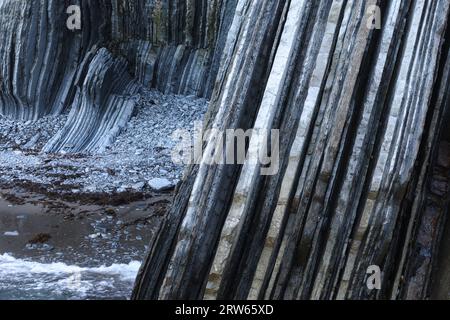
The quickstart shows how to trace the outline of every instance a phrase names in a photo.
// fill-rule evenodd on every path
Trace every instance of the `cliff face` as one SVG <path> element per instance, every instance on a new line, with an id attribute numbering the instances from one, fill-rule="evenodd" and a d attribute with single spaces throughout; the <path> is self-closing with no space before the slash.
<path id="1" fill-rule="evenodd" d="M 47 115 L 56 115 L 66 111 L 71 113 L 66 127 L 46 146 L 45 151 L 56 152 L 100 151 L 113 140 L 125 123 L 129 120 L 138 89 L 136 84 L 157 88 L 163 92 L 210 97 L 227 28 L 229 12 L 234 10 L 233 1 L 166 1 L 142 0 L 62 1 L 47 0 L 43 1 L 1 0 L 0 5 L 1 40 L 0 51 L 1 64 L 0 73 L 0 114 L 19 120 L 35 120 Z M 69 16 L 66 12 L 69 5 L 78 5 L 81 9 L 81 30 L 69 30 L 65 25 Z"/>
<path id="2" fill-rule="evenodd" d="M 421 299 L 429 297 L 433 290 L 433 283 L 439 283 L 433 272 L 448 208 L 449 192 L 448 185 L 449 153 L 447 128 L 449 99 L 449 1 L 283 1 L 240 0 L 225 47 L 211 104 L 209 127 L 228 128 L 280 129 L 279 172 L 271 176 L 260 176 L 261 165 L 249 160 L 243 165 L 208 165 L 207 158 L 219 150 L 216 136 L 209 136 L 201 164 L 191 166 L 188 177 L 180 189 L 172 211 L 151 249 L 137 282 L 135 298 L 186 299 L 215 298 L 242 299 L 361 299 L 376 298 Z M 378 268 L 381 272 L 380 290 L 370 289 L 366 284 L 371 272 Z M 381 16 L 380 30 L 372 27 L 373 5 L 379 5 Z M 263 144 L 256 136 L 250 140 L 249 151 Z"/>
<path id="3" fill-rule="evenodd" d="M 126 56 L 130 60 L 132 73 L 142 84 L 154 86 L 161 91 L 188 95 L 192 94 L 209 97 L 213 87 L 225 39 L 237 0 L 226 1 L 220 0 L 192 0 L 188 1 L 172 0 L 137 0 L 131 1 L 115 0 L 113 1 L 104 1 L 106 7 L 111 10 L 111 34 L 113 49 Z"/>
<path id="4" fill-rule="evenodd" d="M 305 299 L 426 298 L 431 294 L 438 279 L 433 276 L 449 204 L 450 138 L 448 134 L 450 58 L 449 53 L 449 1 L 403 0 L 381 1 L 371 0 L 89 0 L 63 1 L 0 0 L 0 114 L 14 119 L 27 120 L 69 112 L 66 126 L 43 148 L 48 152 L 102 151 L 112 142 L 131 117 L 142 84 L 165 92 L 211 97 L 211 105 L 205 127 L 221 129 L 280 130 L 278 171 L 273 175 L 261 176 L 262 164 L 248 161 L 241 165 L 209 165 L 207 157 L 220 151 L 215 136 L 207 137 L 204 157 L 199 165 L 191 165 L 170 213 L 151 247 L 136 284 L 134 298 L 230 298 Z M 74 4 L 81 6 L 82 27 L 78 32 L 66 29 L 67 7 Z M 366 284 L 369 266 L 378 266 L 382 272 L 380 290 L 369 290 Z M 249 141 L 249 150 L 258 149 L 264 142 L 256 136 Z M 375 4 L 380 10 L 380 21 L 373 21 Z"/>
<path id="5" fill-rule="evenodd" d="M 98 28 L 102 23 L 102 16 L 91 17 L 99 23 L 89 27 L 93 29 L 83 37 L 80 33 L 75 34 L 65 27 L 66 23 L 66 7 L 62 2 L 50 1 L 25 1 L 15 0 L 11 1 L 1 0 L 0 5 L 1 40 L 0 99 L 0 106 L 1 114 L 15 119 L 24 120 L 37 119 L 45 115 L 61 113 L 72 101 L 75 91 L 76 74 L 80 63 L 90 47 L 101 41 L 100 37 L 103 32 Z"/>

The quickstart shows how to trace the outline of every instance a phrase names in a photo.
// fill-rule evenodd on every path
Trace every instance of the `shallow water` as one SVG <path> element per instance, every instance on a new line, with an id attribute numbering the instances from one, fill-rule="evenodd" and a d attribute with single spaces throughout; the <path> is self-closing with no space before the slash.
<path id="1" fill-rule="evenodd" d="M 40 196 L 33 196 L 16 193 L 14 195 L 27 201 L 11 201 L 0 189 L 0 300 L 13 299 L 65 300 L 98 299 L 129 299 L 133 284 L 149 242 L 153 236 L 153 231 L 159 222 L 160 216 L 154 214 L 154 204 L 161 200 L 157 198 L 113 208 L 93 205 L 88 206 L 77 204 L 43 202 Z M 44 235 L 48 238 L 41 242 L 32 240 L 39 235 Z"/>
<path id="2" fill-rule="evenodd" d="M 88 268 L 84 268 L 74 265 L 67 265 L 61 262 L 48 264 L 18 259 L 8 254 L 0 255 L 0 300 L 13 299 L 25 299 L 29 300 L 34 299 L 55 299 L 59 300 L 68 299 L 128 299 L 132 289 L 133 283 L 140 266 L 140 262 L 134 261 L 128 264 L 114 264 L 108 267 L 104 266 Z"/>

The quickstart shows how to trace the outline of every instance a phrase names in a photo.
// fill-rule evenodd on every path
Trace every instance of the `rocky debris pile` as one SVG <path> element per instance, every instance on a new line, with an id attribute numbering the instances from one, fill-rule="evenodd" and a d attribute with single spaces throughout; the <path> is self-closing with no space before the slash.
<path id="1" fill-rule="evenodd" d="M 64 125 L 67 119 L 67 114 L 56 116 L 50 116 L 44 117 L 36 121 L 14 121 L 6 117 L 0 115 L 0 151 L 12 151 L 18 149 L 33 151 L 34 150 L 41 150 L 48 140 L 56 134 Z"/>
<path id="2" fill-rule="evenodd" d="M 158 191 L 170 190 L 177 184 L 183 172 L 183 166 L 172 162 L 173 148 L 177 142 L 172 140 L 173 133 L 179 129 L 193 131 L 195 122 L 201 121 L 209 103 L 204 99 L 192 96 L 166 95 L 154 90 L 142 89 L 132 118 L 114 144 L 101 153 L 97 154 L 49 154 L 41 152 L 42 148 L 63 125 L 68 116 L 48 117 L 35 121 L 15 122 L 2 117 L 0 121 L 0 159 L 1 183 L 10 183 L 19 181 L 42 185 L 50 192 L 73 193 L 98 193 Z"/>
<path id="3" fill-rule="evenodd" d="M 118 138 L 113 146 L 106 151 L 105 155 L 101 156 L 106 165 L 112 168 L 118 168 L 122 171 L 127 169 L 133 175 L 151 168 L 151 172 L 147 172 L 147 176 L 153 178 L 165 178 L 173 180 L 179 179 L 183 169 L 172 161 L 172 154 L 177 142 L 173 138 L 173 134 L 178 130 L 186 130 L 192 132 L 196 121 L 201 121 L 208 105 L 207 100 L 194 97 L 187 97 L 175 95 L 164 95 L 157 91 L 145 91 L 141 96 L 140 102 L 135 111 L 137 115 L 129 121 L 124 131 Z"/>

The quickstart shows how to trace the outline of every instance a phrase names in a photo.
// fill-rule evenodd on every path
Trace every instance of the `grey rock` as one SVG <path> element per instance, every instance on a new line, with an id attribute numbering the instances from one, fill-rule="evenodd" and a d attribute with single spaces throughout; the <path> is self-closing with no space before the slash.
<path id="1" fill-rule="evenodd" d="M 279 168 L 272 175 L 261 177 L 262 164 L 248 162 L 243 165 L 212 166 L 205 163 L 189 166 L 170 213 L 166 218 L 139 275 L 133 297 L 144 299 L 425 299 L 440 284 L 432 275 L 435 270 L 447 270 L 438 263 L 450 200 L 448 127 L 450 70 L 449 39 L 449 1 L 391 1 L 383 5 L 383 22 L 379 31 L 368 27 L 367 11 L 377 0 L 358 1 L 212 0 L 199 1 L 139 0 L 83 0 L 83 26 L 90 27 L 73 33 L 65 29 L 66 2 L 54 0 L 38 1 L 0 0 L 0 138 L 1 181 L 29 181 L 57 188 L 53 176 L 66 175 L 65 185 L 84 186 L 100 191 L 132 189 L 142 179 L 163 175 L 166 179 L 153 179 L 148 183 L 154 191 L 174 187 L 168 178 L 180 176 L 183 167 L 171 163 L 170 155 L 174 144 L 168 139 L 176 128 L 192 130 L 194 121 L 201 119 L 208 103 L 194 97 L 211 99 L 204 125 L 221 129 L 258 128 L 280 130 Z M 368 265 L 378 263 L 383 270 L 382 291 L 370 291 L 364 286 Z M 208 152 L 217 147 L 211 136 L 204 144 Z M 27 148 L 45 152 L 34 155 L 22 151 Z M 105 174 L 104 167 L 115 169 L 115 175 Z"/>
<path id="2" fill-rule="evenodd" d="M 132 189 L 136 191 L 142 191 L 144 188 L 146 184 L 145 182 L 139 182 L 141 183 L 137 183 L 132 185 Z"/>
<path id="3" fill-rule="evenodd" d="M 166 191 L 174 188 L 174 184 L 170 181 L 168 179 L 162 178 L 152 178 L 148 183 L 149 186 L 152 190 L 157 191 Z"/>
<path id="4" fill-rule="evenodd" d="M 271 174 L 263 177 L 265 166 L 255 161 L 248 161 L 243 165 L 209 165 L 204 160 L 200 165 L 189 167 L 166 222 L 160 229 L 137 280 L 133 299 L 285 299 L 289 300 L 368 299 L 425 299 L 440 286 L 448 296 L 448 287 L 433 283 L 435 268 L 441 265 L 441 279 L 448 278 L 450 269 L 445 259 L 436 265 L 443 243 L 439 235 L 444 228 L 450 200 L 450 166 L 441 166 L 449 161 L 437 161 L 438 154 L 448 154 L 450 55 L 449 1 L 393 1 L 383 7 L 381 31 L 368 26 L 367 11 L 379 1 L 281 1 L 238 0 L 240 11 L 226 11 L 231 26 L 228 30 L 208 114 L 205 121 L 207 127 L 221 130 L 245 128 L 279 129 L 279 149 L 274 152 L 280 161 Z M 366 285 L 368 268 L 377 264 L 382 271 L 381 290 L 368 290 Z M 211 136 L 204 144 L 208 153 L 217 150 L 217 139 Z M 250 150 L 266 143 L 252 138 Z"/>

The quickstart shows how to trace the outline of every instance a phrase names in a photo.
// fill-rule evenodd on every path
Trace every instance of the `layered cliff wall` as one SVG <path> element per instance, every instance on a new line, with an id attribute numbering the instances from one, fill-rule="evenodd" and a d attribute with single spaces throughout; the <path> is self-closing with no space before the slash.
<path id="1" fill-rule="evenodd" d="M 111 32 L 112 44 L 120 53 L 125 55 L 131 62 L 132 73 L 145 85 L 152 85 L 161 91 L 188 95 L 192 94 L 209 97 L 212 91 L 226 35 L 236 6 L 236 0 L 227 1 L 219 0 L 193 0 L 189 1 L 169 0 L 142 0 L 128 1 L 116 0 L 106 2 L 111 4 Z"/>
<path id="2" fill-rule="evenodd" d="M 89 49 L 93 46 L 104 41 L 103 36 L 105 32 L 102 28 L 106 23 L 98 7 L 85 15 L 83 23 L 90 31 L 84 34 L 71 32 L 66 26 L 66 7 L 62 2 L 54 1 L 39 1 L 1 0 L 0 5 L 1 44 L 0 51 L 1 58 L 0 81 L 0 113 L 13 119 L 26 120 L 34 120 L 46 115 L 60 113 L 71 104 L 75 91 L 75 77 L 81 62 Z M 90 24 L 91 20 L 96 24 Z"/>
<path id="3" fill-rule="evenodd" d="M 210 97 L 229 23 L 229 16 L 233 16 L 235 1 L 205 1 L 113 0 L 93 1 L 89 0 L 63 1 L 1 0 L 0 5 L 1 42 L 0 47 L 1 62 L 0 75 L 0 113 L 10 118 L 20 120 L 36 120 L 44 116 L 71 112 L 66 128 L 44 149 L 49 152 L 84 152 L 101 151 L 117 134 L 129 119 L 134 99 L 129 97 L 139 90 L 130 88 L 132 77 L 137 85 L 156 88 L 164 92 Z M 66 25 L 69 5 L 78 5 L 81 10 L 81 30 L 70 30 Z M 98 105 L 97 97 L 111 93 L 128 102 L 122 104 L 113 99 L 101 102 L 105 105 Z M 118 60 L 111 63 L 125 66 L 111 68 L 109 63 L 103 64 L 104 60 Z M 104 123 L 105 115 L 117 121 Z M 80 107 L 80 95 L 84 96 L 84 107 Z M 91 131 L 85 136 L 78 136 L 81 131 Z M 102 113 L 98 116 L 92 118 L 92 113 Z M 122 82 L 115 79 L 124 77 Z"/>
<path id="4" fill-rule="evenodd" d="M 429 297 L 436 288 L 441 242 L 449 206 L 450 138 L 448 134 L 450 66 L 449 0 L 318 0 L 76 0 L 0 0 L 0 113 L 15 120 L 31 120 L 67 112 L 68 122 L 43 149 L 47 152 L 100 152 L 110 145 L 130 119 L 142 85 L 163 91 L 212 98 L 205 128 L 265 131 L 279 130 L 269 145 L 260 134 L 250 137 L 247 150 L 270 152 L 274 169 L 268 176 L 260 174 L 267 165 L 250 158 L 242 164 L 210 164 L 209 157 L 223 152 L 217 136 L 207 134 L 200 164 L 190 166 L 171 210 L 151 247 L 136 283 L 134 298 L 145 299 L 367 299 L 374 298 L 419 299 Z M 68 5 L 81 7 L 81 30 L 69 30 L 66 26 Z M 381 270 L 380 290 L 369 289 L 366 282 L 372 266 Z"/>
<path id="5" fill-rule="evenodd" d="M 275 175 L 261 176 L 262 164 L 249 159 L 242 165 L 210 164 L 208 157 L 223 150 L 212 133 L 206 141 L 205 152 L 199 165 L 192 165 L 156 241 L 151 247 L 136 284 L 134 297 L 153 299 L 360 299 L 380 298 L 423 299 L 430 296 L 434 282 L 439 282 L 433 272 L 448 209 L 449 192 L 447 127 L 449 102 L 448 78 L 449 74 L 449 1 L 344 1 L 240 0 L 231 26 L 211 103 L 209 127 L 221 130 L 232 128 L 268 130 L 279 129 L 279 169 Z M 366 286 L 371 270 L 382 271 L 379 290 Z M 259 137 L 251 137 L 248 149 L 268 148 Z M 374 19 L 374 7 L 381 12 L 380 31 Z"/>

